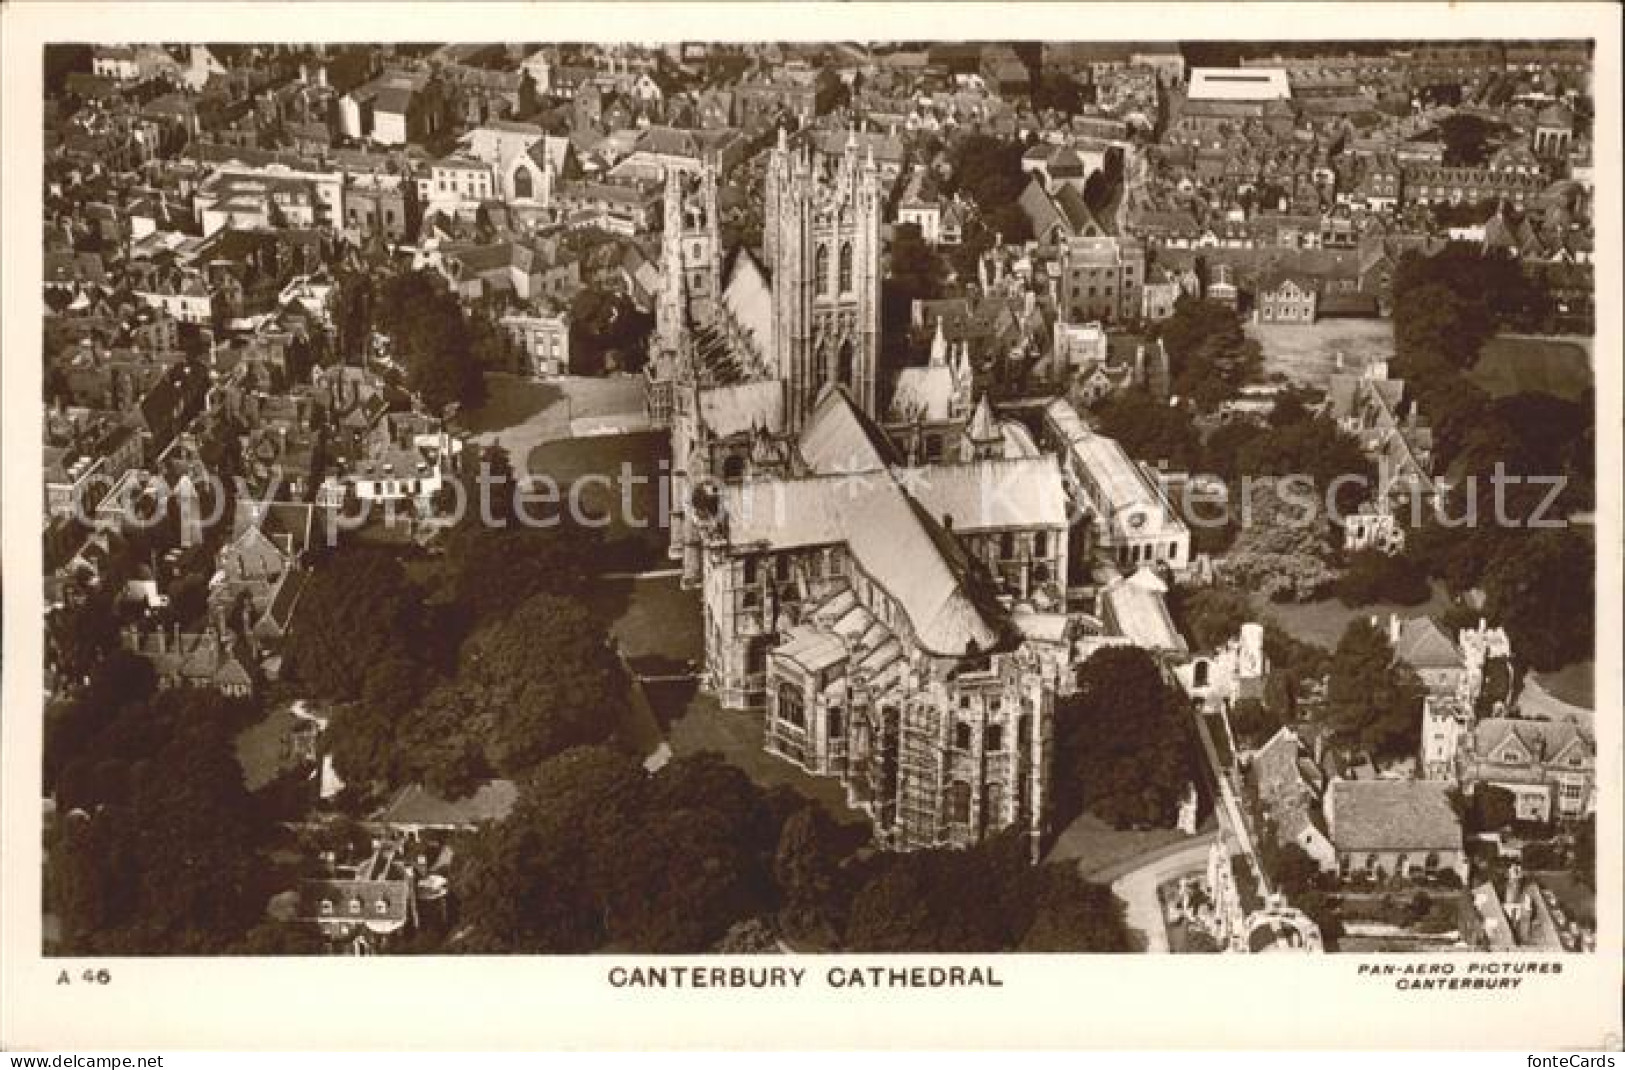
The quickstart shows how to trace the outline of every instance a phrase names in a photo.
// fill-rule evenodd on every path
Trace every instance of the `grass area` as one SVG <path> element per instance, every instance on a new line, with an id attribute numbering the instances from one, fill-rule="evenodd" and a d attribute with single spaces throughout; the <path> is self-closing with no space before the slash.
<path id="1" fill-rule="evenodd" d="M 557 383 L 536 381 L 506 373 L 491 373 L 486 375 L 487 399 L 480 407 L 462 411 L 457 419 L 463 427 L 476 434 L 497 432 L 538 419 L 565 399 L 564 389 Z M 560 406 L 557 418 L 561 427 L 567 428 L 567 417 Z"/>
<path id="2" fill-rule="evenodd" d="M 596 378 L 576 378 L 564 381 L 562 389 L 568 399 L 571 418 L 577 420 L 613 419 L 619 417 L 631 419 L 642 417 L 645 413 L 645 396 L 643 379 L 636 375 Z"/>
<path id="3" fill-rule="evenodd" d="M 1581 344 L 1563 339 L 1528 336 L 1502 337 L 1493 338 L 1482 349 L 1479 360 L 1471 374 L 1472 379 L 1495 398 L 1520 393 L 1546 393 L 1574 401 L 1594 385 L 1590 356 Z"/>
<path id="4" fill-rule="evenodd" d="M 1309 325 L 1245 324 L 1246 335 L 1259 342 L 1263 358 L 1263 374 L 1267 377 L 1278 373 L 1295 384 L 1324 389 L 1335 370 L 1337 353 L 1343 355 L 1347 372 L 1356 372 L 1372 359 L 1391 359 L 1393 350 L 1391 321 L 1380 319 L 1332 319 Z"/>
<path id="5" fill-rule="evenodd" d="M 526 455 L 524 467 L 532 474 L 549 476 L 559 488 L 561 504 L 566 508 L 577 502 L 587 525 L 602 528 L 611 543 L 624 542 L 635 549 L 627 563 L 649 568 L 665 560 L 669 518 L 661 513 L 661 482 L 669 468 L 669 438 L 662 432 L 641 432 L 549 441 L 538 444 Z"/>
<path id="6" fill-rule="evenodd" d="M 1351 608 L 1334 598 L 1299 604 L 1285 604 L 1272 602 L 1257 592 L 1250 594 L 1250 602 L 1258 613 L 1272 616 L 1284 630 L 1298 640 L 1316 645 L 1328 650 L 1334 649 L 1350 621 L 1357 618 L 1395 614 L 1403 618 L 1442 613 L 1454 603 L 1440 581 L 1432 581 L 1432 597 L 1427 602 L 1417 606 L 1400 606 L 1383 603 Z"/>
<path id="7" fill-rule="evenodd" d="M 703 623 L 699 592 L 682 590 L 677 576 L 643 579 L 608 580 L 595 584 L 588 596 L 589 602 L 610 620 L 610 629 L 634 668 L 643 673 L 662 674 L 680 671 L 677 667 L 691 661 L 698 663 L 704 658 Z"/>
<path id="8" fill-rule="evenodd" d="M 748 775 L 752 781 L 765 788 L 786 787 L 807 798 L 824 805 L 831 815 L 842 821 L 863 821 L 863 816 L 846 804 L 844 790 L 836 778 L 814 777 L 789 762 L 763 751 L 764 718 L 760 712 L 722 710 L 714 696 L 695 692 L 670 721 L 668 741 L 675 755 L 680 757 L 707 751 L 717 752 Z M 663 703 L 656 697 L 656 689 L 650 690 L 658 708 Z"/>
<path id="9" fill-rule="evenodd" d="M 1122 868 L 1123 864 L 1163 849 L 1188 843 L 1190 838 L 1176 829 L 1117 830 L 1093 814 L 1085 812 L 1068 826 L 1057 839 L 1045 861 L 1051 862 L 1071 861 L 1077 863 L 1079 872 L 1085 879 L 1106 881 L 1103 875 Z"/>
<path id="10" fill-rule="evenodd" d="M 1542 690 L 1562 702 L 1586 709 L 1595 709 L 1595 666 L 1591 660 L 1573 663 L 1555 672 L 1543 672 L 1531 674 Z"/>
<path id="11" fill-rule="evenodd" d="M 261 720 L 243 730 L 236 738 L 236 756 L 243 769 L 245 784 L 250 792 L 258 791 L 272 782 L 294 763 L 289 748 L 289 737 L 299 722 L 286 704 L 278 704 Z"/>

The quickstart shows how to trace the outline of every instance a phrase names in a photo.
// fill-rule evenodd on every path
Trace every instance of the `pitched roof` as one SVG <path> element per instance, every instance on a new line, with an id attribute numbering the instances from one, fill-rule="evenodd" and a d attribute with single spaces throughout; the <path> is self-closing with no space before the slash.
<path id="1" fill-rule="evenodd" d="M 1034 458 L 992 459 L 960 464 L 940 464 L 899 470 L 897 479 L 933 518 L 951 517 L 954 532 L 1039 527 L 1064 528 L 1068 521 L 1068 501 L 1060 469 L 1052 455 Z"/>
<path id="2" fill-rule="evenodd" d="M 1401 621 L 1399 638 L 1395 645 L 1395 657 L 1415 668 L 1460 668 L 1463 663 L 1463 656 L 1456 644 L 1431 617 L 1423 616 Z"/>
<path id="3" fill-rule="evenodd" d="M 725 437 L 757 428 L 779 432 L 784 426 L 784 388 L 780 380 L 761 380 L 707 389 L 701 393 L 700 414 L 705 427 L 714 435 Z"/>
<path id="4" fill-rule="evenodd" d="M 801 430 L 798 447 L 801 457 L 812 472 L 822 474 L 881 470 L 893 466 L 900 461 L 888 438 L 852 401 L 844 389 L 837 387 L 822 394 Z"/>
<path id="5" fill-rule="evenodd" d="M 1461 823 L 1449 801 L 1447 784 L 1437 781 L 1387 780 L 1341 781 L 1331 784 L 1328 811 L 1334 843 L 1343 852 L 1416 850 L 1429 851 L 1462 850 Z"/>
<path id="6" fill-rule="evenodd" d="M 1102 593 L 1110 616 L 1115 623 L 1119 634 L 1130 640 L 1134 645 L 1148 650 L 1184 653 L 1188 647 L 1172 620 L 1162 595 L 1126 577 L 1121 577 L 1106 586 Z"/>
<path id="7" fill-rule="evenodd" d="M 888 416 L 894 420 L 911 420 L 917 417 L 927 421 L 941 421 L 950 418 L 955 384 L 953 370 L 945 362 L 904 368 L 899 372 Z"/>

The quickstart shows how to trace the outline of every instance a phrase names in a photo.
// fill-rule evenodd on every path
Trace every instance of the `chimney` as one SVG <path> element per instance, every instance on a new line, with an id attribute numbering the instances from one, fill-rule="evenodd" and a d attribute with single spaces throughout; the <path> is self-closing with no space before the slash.
<path id="1" fill-rule="evenodd" d="M 1402 622 L 1396 612 L 1389 615 L 1389 639 L 1391 645 L 1397 646 L 1400 640 L 1402 632 Z"/>

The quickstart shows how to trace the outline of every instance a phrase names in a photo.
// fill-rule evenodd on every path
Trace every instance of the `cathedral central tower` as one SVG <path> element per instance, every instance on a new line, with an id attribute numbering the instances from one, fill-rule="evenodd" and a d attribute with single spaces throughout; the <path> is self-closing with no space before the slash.
<path id="1" fill-rule="evenodd" d="M 840 158 L 829 164 L 817 158 L 806 148 L 789 150 L 783 132 L 771 153 L 765 182 L 764 257 L 772 282 L 774 353 L 777 377 L 785 384 L 789 430 L 799 429 L 826 383 L 841 383 L 864 413 L 875 417 L 879 337 L 881 200 L 879 178 L 872 154 L 860 160 L 856 137 L 850 137 Z"/>

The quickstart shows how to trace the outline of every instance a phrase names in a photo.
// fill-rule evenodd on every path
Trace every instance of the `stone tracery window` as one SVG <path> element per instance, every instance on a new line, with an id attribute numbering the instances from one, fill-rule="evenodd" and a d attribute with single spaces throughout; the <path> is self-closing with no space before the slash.
<path id="1" fill-rule="evenodd" d="M 819 245 L 815 257 L 815 267 L 816 291 L 821 295 L 828 295 L 830 291 L 829 262 L 829 253 L 827 245 Z"/>
<path id="2" fill-rule="evenodd" d="M 852 293 L 853 288 L 853 250 L 850 242 L 845 242 L 841 245 L 839 257 L 839 293 L 844 294 Z"/>
<path id="3" fill-rule="evenodd" d="M 780 685 L 778 692 L 778 720 L 800 727 L 805 727 L 805 716 L 802 695 L 799 689 L 789 682 Z"/>

